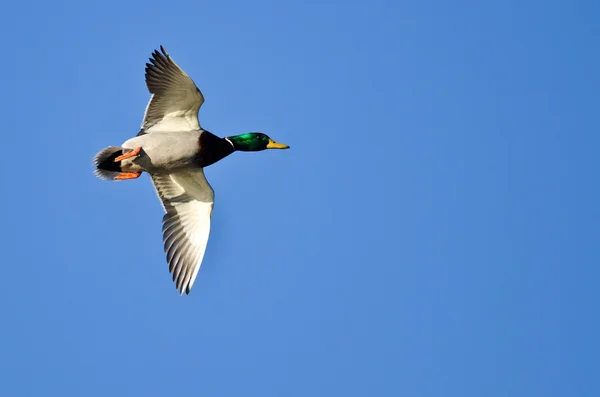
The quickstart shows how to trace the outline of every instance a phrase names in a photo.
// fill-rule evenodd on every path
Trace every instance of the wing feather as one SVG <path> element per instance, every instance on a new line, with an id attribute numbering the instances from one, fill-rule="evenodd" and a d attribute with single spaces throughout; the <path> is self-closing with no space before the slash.
<path id="1" fill-rule="evenodd" d="M 151 175 L 154 186 L 166 213 L 163 218 L 163 234 L 164 248 L 169 266 L 169 270 L 173 275 L 173 279 L 180 294 L 189 293 L 194 283 L 204 256 L 210 232 L 210 222 L 214 200 L 214 191 L 206 179 L 203 170 L 199 169 L 180 171 L 168 174 L 155 174 Z"/>
<path id="2" fill-rule="evenodd" d="M 146 66 L 145 73 L 146 84 L 149 91 L 152 95 L 145 112 L 140 133 L 184 131 L 197 130 L 201 128 L 198 119 L 198 112 L 204 101 L 203 95 L 190 77 L 175 63 L 162 46 L 159 51 L 155 50 Z"/>

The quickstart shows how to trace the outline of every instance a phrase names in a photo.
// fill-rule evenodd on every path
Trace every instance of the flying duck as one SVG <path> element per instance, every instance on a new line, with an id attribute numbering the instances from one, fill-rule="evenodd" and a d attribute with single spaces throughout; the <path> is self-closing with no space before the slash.
<path id="1" fill-rule="evenodd" d="M 214 192 L 204 174 L 203 168 L 215 163 L 236 151 L 261 151 L 267 149 L 289 149 L 287 145 L 275 142 L 265 134 L 256 132 L 221 138 L 202 128 L 198 119 L 198 112 L 204 101 L 204 96 L 192 80 L 173 60 L 161 45 L 160 51 L 155 50 L 145 68 L 145 81 L 151 97 L 145 111 L 140 131 L 137 136 L 126 141 L 120 147 L 114 146 L 108 147 L 97 153 L 94 159 L 95 175 L 100 179 L 113 181 L 136 179 L 145 171 L 149 174 L 164 209 L 162 233 L 167 262 L 180 295 L 190 293 L 203 259 L 210 231 L 210 223 L 214 201 Z"/>

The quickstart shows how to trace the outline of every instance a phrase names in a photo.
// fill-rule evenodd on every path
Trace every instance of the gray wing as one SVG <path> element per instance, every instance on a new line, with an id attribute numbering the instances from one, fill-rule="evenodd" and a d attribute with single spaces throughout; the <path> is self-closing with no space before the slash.
<path id="1" fill-rule="evenodd" d="M 214 200 L 214 191 L 207 181 L 202 169 L 193 169 L 166 174 L 155 174 L 151 175 L 154 186 L 166 212 L 163 218 L 163 234 L 164 248 L 169 266 L 169 270 L 173 275 L 173 280 L 181 294 L 190 292 L 202 263 L 210 232 L 210 223 Z"/>
<path id="2" fill-rule="evenodd" d="M 141 127 L 143 132 L 148 133 L 154 132 L 187 131 L 200 129 L 198 118 L 198 112 L 204 101 L 204 97 L 191 78 L 175 63 L 161 45 L 160 52 L 156 49 L 146 66 L 145 73 L 146 84 L 149 91 L 152 95 L 146 109 Z"/>

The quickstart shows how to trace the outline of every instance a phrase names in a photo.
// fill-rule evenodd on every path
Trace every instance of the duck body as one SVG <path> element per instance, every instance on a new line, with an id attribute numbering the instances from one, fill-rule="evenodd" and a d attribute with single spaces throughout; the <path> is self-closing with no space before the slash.
<path id="1" fill-rule="evenodd" d="M 233 144 L 225 138 L 221 138 L 205 130 L 182 131 L 156 132 L 150 134 L 141 134 L 124 142 L 120 147 L 131 150 L 140 147 L 141 151 L 137 156 L 120 161 L 121 172 L 136 173 L 142 172 L 155 173 L 167 173 L 188 168 L 204 168 L 217 162 L 234 152 Z"/>
<path id="2" fill-rule="evenodd" d="M 221 160 L 235 151 L 259 151 L 267 149 L 288 149 L 287 145 L 275 142 L 263 133 L 249 133 L 221 138 L 202 128 L 198 119 L 198 112 L 205 98 L 193 81 L 173 60 L 161 45 L 161 51 L 154 51 L 146 68 L 145 78 L 148 89 L 152 95 L 146 109 L 140 131 L 135 137 L 127 140 L 120 146 L 110 146 L 98 152 L 94 158 L 95 174 L 98 178 L 111 181 L 136 179 L 145 172 L 149 174 L 164 211 L 162 233 L 167 262 L 177 288 L 181 293 L 189 294 L 201 265 L 209 237 L 214 200 L 214 191 L 205 177 L 203 169 Z"/>

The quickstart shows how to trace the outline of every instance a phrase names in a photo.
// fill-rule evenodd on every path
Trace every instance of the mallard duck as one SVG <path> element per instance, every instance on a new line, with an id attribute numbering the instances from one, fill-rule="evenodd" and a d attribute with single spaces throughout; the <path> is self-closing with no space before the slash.
<path id="1" fill-rule="evenodd" d="M 104 180 L 129 180 L 137 178 L 145 171 L 149 174 L 165 212 L 162 229 L 165 252 L 170 271 L 181 295 L 190 293 L 203 259 L 210 231 L 210 224 L 214 201 L 214 192 L 204 174 L 203 168 L 213 164 L 236 151 L 261 151 L 267 149 L 289 149 L 287 145 L 276 142 L 263 133 L 255 132 L 221 138 L 202 128 L 198 119 L 198 112 L 205 98 L 193 81 L 173 60 L 161 45 L 160 51 L 155 50 L 145 68 L 145 81 L 151 97 L 147 106 L 139 134 L 120 145 L 108 147 L 97 153 L 94 159 L 95 175 Z"/>

